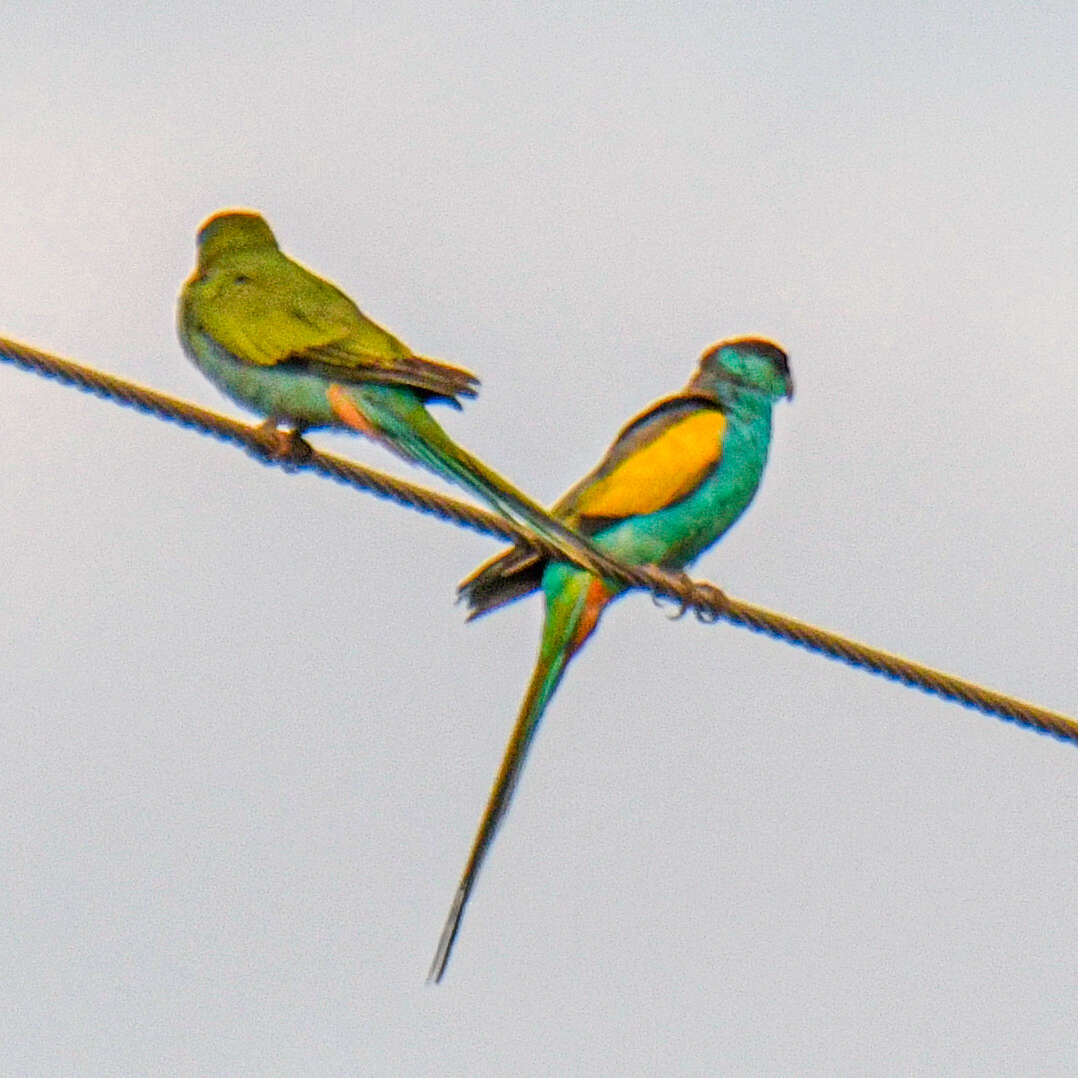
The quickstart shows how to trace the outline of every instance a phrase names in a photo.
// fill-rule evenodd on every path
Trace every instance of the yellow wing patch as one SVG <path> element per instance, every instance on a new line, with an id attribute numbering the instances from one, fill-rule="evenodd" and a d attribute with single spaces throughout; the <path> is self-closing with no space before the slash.
<path id="1" fill-rule="evenodd" d="M 666 429 L 660 436 L 628 457 L 609 473 L 584 492 L 574 507 L 574 516 L 618 519 L 655 512 L 675 503 L 690 493 L 717 463 L 721 456 L 726 420 L 720 410 L 708 409 L 693 414 Z"/>

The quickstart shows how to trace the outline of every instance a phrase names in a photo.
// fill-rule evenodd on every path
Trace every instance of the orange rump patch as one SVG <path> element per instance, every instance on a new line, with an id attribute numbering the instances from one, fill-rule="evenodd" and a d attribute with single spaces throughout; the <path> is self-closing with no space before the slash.
<path id="1" fill-rule="evenodd" d="M 343 423 L 350 428 L 371 438 L 378 438 L 378 432 L 362 413 L 356 404 L 348 395 L 342 386 L 334 383 L 327 388 L 327 398 L 334 415 Z"/>
<path id="2" fill-rule="evenodd" d="M 580 648 L 595 629 L 602 611 L 609 602 L 611 597 L 602 579 L 595 577 L 590 583 L 585 598 L 584 609 L 571 642 L 571 648 L 573 653 Z"/>

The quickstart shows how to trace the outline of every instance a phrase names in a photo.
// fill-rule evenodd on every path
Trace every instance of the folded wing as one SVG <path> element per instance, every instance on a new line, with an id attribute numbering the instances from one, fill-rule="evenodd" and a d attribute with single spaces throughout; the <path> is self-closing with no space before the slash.
<path id="1" fill-rule="evenodd" d="M 234 356 L 257 366 L 289 365 L 309 370 L 340 383 L 368 383 L 408 386 L 420 392 L 425 399 L 436 398 L 456 403 L 459 396 L 475 397 L 479 380 L 467 370 L 413 354 L 403 342 L 368 318 L 339 289 L 283 256 L 278 261 L 243 272 L 244 267 L 222 269 L 198 285 L 201 295 L 184 307 L 188 329 L 201 330 Z"/>
<path id="2" fill-rule="evenodd" d="M 623 428 L 598 466 L 555 503 L 551 515 L 589 538 L 628 518 L 648 515 L 672 506 L 692 493 L 720 462 L 727 419 L 715 400 L 705 395 L 682 393 L 658 401 Z M 513 547 L 494 557 L 461 583 L 459 593 L 470 607 L 469 620 L 529 594 L 539 588 L 546 565 L 546 558 L 527 547 Z"/>

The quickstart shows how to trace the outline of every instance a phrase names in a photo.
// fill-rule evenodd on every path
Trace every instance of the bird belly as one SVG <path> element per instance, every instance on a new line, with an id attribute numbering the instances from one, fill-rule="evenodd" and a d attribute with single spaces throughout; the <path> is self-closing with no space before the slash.
<path id="1" fill-rule="evenodd" d="M 327 396 L 328 382 L 324 377 L 286 366 L 262 366 L 240 361 L 207 337 L 200 335 L 188 350 L 188 354 L 203 373 L 228 396 L 242 406 L 264 417 L 272 417 L 304 429 L 340 425 Z"/>

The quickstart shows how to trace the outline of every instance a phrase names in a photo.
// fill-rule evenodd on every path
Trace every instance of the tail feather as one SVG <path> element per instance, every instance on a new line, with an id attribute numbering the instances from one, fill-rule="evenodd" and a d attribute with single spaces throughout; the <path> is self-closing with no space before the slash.
<path id="1" fill-rule="evenodd" d="M 508 549 L 488 561 L 458 585 L 458 598 L 464 600 L 469 607 L 468 620 L 472 620 L 529 594 L 540 587 L 548 560 L 531 548 L 517 546 Z"/>
<path id="2" fill-rule="evenodd" d="M 592 632 L 610 596 L 600 579 L 581 572 L 566 571 L 567 582 L 549 601 L 539 657 L 457 890 L 428 975 L 428 983 L 437 983 L 442 979 L 463 918 L 463 913 L 481 867 L 507 810 L 542 716 L 570 661 Z"/>
<path id="3" fill-rule="evenodd" d="M 413 394 L 408 401 L 399 393 L 389 398 L 384 391 L 374 400 L 374 394 L 380 387 L 369 387 L 362 392 L 364 416 L 376 426 L 380 434 L 395 451 L 409 459 L 455 481 L 503 515 L 531 529 L 569 558 L 597 570 L 610 566 L 610 561 L 588 541 L 555 519 L 544 509 L 477 458 L 455 443 Z"/>
<path id="4" fill-rule="evenodd" d="M 462 921 L 463 913 L 481 867 L 507 810 L 543 712 L 564 672 L 568 657 L 564 652 L 556 656 L 552 664 L 544 664 L 541 659 L 531 681 L 487 805 L 467 863 L 458 886 L 428 974 L 428 983 L 437 983 L 442 979 Z"/>

